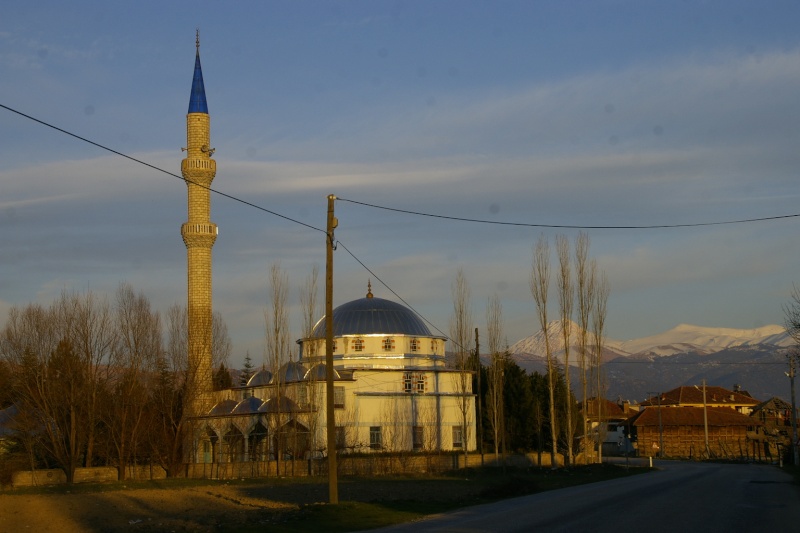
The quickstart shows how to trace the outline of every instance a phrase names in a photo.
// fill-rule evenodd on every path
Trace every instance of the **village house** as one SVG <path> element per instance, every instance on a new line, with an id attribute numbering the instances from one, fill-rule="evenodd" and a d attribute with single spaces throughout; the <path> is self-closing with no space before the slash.
<path id="1" fill-rule="evenodd" d="M 622 424 L 636 449 L 639 456 L 701 459 L 718 457 L 739 458 L 756 456 L 758 452 L 756 443 L 748 437 L 748 432 L 762 424 L 753 418 L 726 407 L 699 407 L 689 406 L 680 408 L 656 407 L 647 407 L 627 420 Z"/>

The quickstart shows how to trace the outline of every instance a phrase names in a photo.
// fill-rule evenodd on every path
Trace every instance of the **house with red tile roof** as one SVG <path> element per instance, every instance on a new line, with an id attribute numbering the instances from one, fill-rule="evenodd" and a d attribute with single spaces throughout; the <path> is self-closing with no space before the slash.
<path id="1" fill-rule="evenodd" d="M 729 408 L 745 415 L 750 415 L 755 407 L 762 402 L 735 387 L 733 391 L 717 386 L 699 386 L 681 386 L 650 398 L 639 405 L 644 408 L 652 406 L 671 407 L 720 407 Z"/>
<path id="2" fill-rule="evenodd" d="M 756 419 L 741 413 L 729 407 L 709 407 L 685 406 L 680 408 L 666 407 L 648 407 L 628 419 L 621 424 L 625 429 L 640 456 L 656 456 L 697 459 L 714 458 L 757 458 L 757 442 L 748 437 L 750 433 L 763 424 Z"/>

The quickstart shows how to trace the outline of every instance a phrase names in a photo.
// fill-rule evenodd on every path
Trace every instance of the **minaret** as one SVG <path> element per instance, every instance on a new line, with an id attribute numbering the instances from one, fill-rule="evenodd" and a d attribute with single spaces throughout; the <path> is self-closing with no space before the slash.
<path id="1" fill-rule="evenodd" d="M 188 381 L 186 405 L 189 417 L 206 413 L 210 407 L 212 384 L 212 249 L 219 229 L 210 220 L 210 185 L 216 174 L 216 161 L 210 157 L 214 151 L 210 146 L 210 124 L 199 55 L 199 30 L 196 39 L 196 56 L 189 108 L 186 118 L 187 133 L 186 158 L 182 160 L 181 170 L 188 189 L 188 221 L 181 226 L 181 234 L 187 250 L 188 290 Z"/>

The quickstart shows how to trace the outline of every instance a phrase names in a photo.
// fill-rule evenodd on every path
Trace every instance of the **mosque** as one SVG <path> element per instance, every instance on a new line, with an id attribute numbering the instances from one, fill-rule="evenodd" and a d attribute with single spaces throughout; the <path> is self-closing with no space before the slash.
<path id="1" fill-rule="evenodd" d="M 252 376 L 245 386 L 212 392 L 211 377 L 211 251 L 219 229 L 210 220 L 210 185 L 217 171 L 210 142 L 210 122 L 200 62 L 198 36 L 194 75 L 187 121 L 187 158 L 182 161 L 182 173 L 188 188 L 188 220 L 180 229 L 187 251 L 189 332 L 188 382 L 186 404 L 194 429 L 188 459 L 195 463 L 217 463 L 325 456 L 327 444 L 325 338 L 327 316 L 320 319 L 309 338 L 298 339 L 299 358 L 271 371 L 263 369 Z M 446 337 L 433 335 L 423 321 L 406 306 L 374 296 L 369 285 L 365 296 L 338 306 L 333 311 L 334 409 L 337 453 L 357 452 L 468 451 L 476 449 L 475 406 L 471 373 L 447 367 L 445 360 Z"/>

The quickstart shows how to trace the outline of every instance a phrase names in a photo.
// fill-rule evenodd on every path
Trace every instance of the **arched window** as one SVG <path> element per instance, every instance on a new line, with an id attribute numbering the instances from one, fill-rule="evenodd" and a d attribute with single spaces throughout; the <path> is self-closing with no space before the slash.
<path id="1" fill-rule="evenodd" d="M 388 337 L 383 340 L 383 347 L 384 351 L 391 352 L 389 351 L 394 351 L 395 346 L 395 342 L 394 338 Z"/>
<path id="2" fill-rule="evenodd" d="M 353 349 L 356 352 L 362 352 L 364 349 L 364 340 L 360 338 L 355 338 L 357 339 L 353 339 L 352 343 Z"/>
<path id="3" fill-rule="evenodd" d="M 412 338 L 410 342 L 410 348 L 411 352 L 416 352 L 420 351 L 421 345 L 420 340 L 416 338 Z"/>

